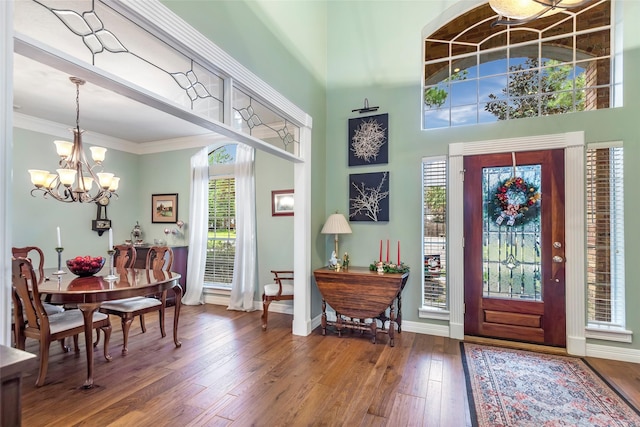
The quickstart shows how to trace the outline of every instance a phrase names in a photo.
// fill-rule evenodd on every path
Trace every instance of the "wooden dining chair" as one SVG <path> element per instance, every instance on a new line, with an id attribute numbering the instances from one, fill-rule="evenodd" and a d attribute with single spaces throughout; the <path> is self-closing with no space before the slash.
<path id="1" fill-rule="evenodd" d="M 12 259 L 12 286 L 15 297 L 16 310 L 25 316 L 27 320 L 24 330 L 25 337 L 40 340 L 39 352 L 40 360 L 39 371 L 36 383 L 38 387 L 43 385 L 47 373 L 49 349 L 51 341 L 61 340 L 67 337 L 74 337 L 75 351 L 78 352 L 78 335 L 84 332 L 84 321 L 83 314 L 79 309 L 67 310 L 51 315 L 47 314 L 42 302 L 38 287 L 38 282 L 30 279 L 35 275 L 30 259 L 17 257 Z M 105 333 L 104 356 L 107 361 L 112 360 L 107 349 L 111 334 L 111 327 L 109 316 L 102 313 L 96 312 L 93 316 L 92 329 L 100 329 Z"/>
<path id="2" fill-rule="evenodd" d="M 24 247 L 12 247 L 12 258 L 25 258 L 30 260 L 32 266 L 37 265 L 37 270 L 33 270 L 35 275 L 29 276 L 29 271 L 22 272 L 31 280 L 35 280 L 40 285 L 45 279 L 44 270 L 44 253 L 39 247 L 33 246 L 28 246 Z M 18 316 L 15 303 L 17 295 L 12 295 L 12 330 L 15 347 L 24 351 L 25 337 L 23 333 L 25 325 L 27 321 L 23 313 Z M 59 313 L 64 311 L 64 307 L 59 305 L 50 304 L 43 301 L 43 306 L 48 315 Z M 64 340 L 60 343 L 65 350 Z"/>
<path id="3" fill-rule="evenodd" d="M 294 281 L 293 271 L 270 270 L 274 275 L 274 283 L 265 285 L 262 297 L 263 304 L 262 325 L 263 330 L 267 330 L 268 312 L 269 305 L 272 301 L 293 300 L 294 296 L 294 292 L 293 279 Z"/>
<path id="4" fill-rule="evenodd" d="M 124 245 L 114 245 L 114 267 L 116 270 L 120 270 L 128 268 L 133 268 L 135 264 L 137 256 L 136 248 L 132 245 L 122 244 Z"/>
<path id="5" fill-rule="evenodd" d="M 128 354 L 128 336 L 130 327 L 135 317 L 140 316 L 140 320 L 142 332 L 146 333 L 146 328 L 144 318 L 144 314 L 158 310 L 159 314 L 160 329 L 162 338 L 166 336 L 164 323 L 166 303 L 166 290 L 159 295 L 151 295 L 144 297 L 136 297 L 105 302 L 101 305 L 100 310 L 102 313 L 119 316 L 121 320 L 123 335 L 123 342 L 122 355 Z M 173 261 L 173 251 L 168 246 L 153 246 L 148 251 L 145 264 L 148 271 L 159 270 L 170 271 Z"/>
<path id="6" fill-rule="evenodd" d="M 45 276 L 44 271 L 44 263 L 45 259 L 43 251 L 39 247 L 33 246 L 27 246 L 25 247 L 12 247 L 12 256 L 16 258 L 26 258 L 30 260 L 35 272 L 34 278 L 36 279 L 38 284 L 41 284 L 44 280 Z"/>

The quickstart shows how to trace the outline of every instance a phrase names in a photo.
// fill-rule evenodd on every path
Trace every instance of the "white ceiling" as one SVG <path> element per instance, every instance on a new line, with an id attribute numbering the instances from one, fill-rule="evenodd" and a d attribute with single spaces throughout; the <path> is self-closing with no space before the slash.
<path id="1" fill-rule="evenodd" d="M 80 127 L 86 131 L 85 135 L 96 133 L 143 145 L 147 143 L 199 135 L 212 135 L 209 130 L 94 84 L 88 82 L 80 87 Z M 71 127 L 75 127 L 76 117 L 76 86 L 69 79 L 70 75 L 51 67 L 19 54 L 14 54 L 14 112 Z"/>

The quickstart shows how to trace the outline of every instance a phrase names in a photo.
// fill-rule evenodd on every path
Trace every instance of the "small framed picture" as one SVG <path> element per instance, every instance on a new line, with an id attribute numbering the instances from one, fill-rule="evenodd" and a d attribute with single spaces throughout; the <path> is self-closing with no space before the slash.
<path id="1" fill-rule="evenodd" d="M 294 216 L 294 189 L 289 190 L 276 190 L 272 191 L 272 216 Z"/>
<path id="2" fill-rule="evenodd" d="M 152 223 L 176 223 L 178 220 L 178 193 L 173 194 L 152 194 Z"/>

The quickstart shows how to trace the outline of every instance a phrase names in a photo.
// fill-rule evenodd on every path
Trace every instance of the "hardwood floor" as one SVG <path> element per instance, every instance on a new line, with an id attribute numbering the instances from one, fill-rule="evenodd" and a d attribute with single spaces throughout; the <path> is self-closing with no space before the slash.
<path id="1" fill-rule="evenodd" d="M 333 334 L 322 337 L 319 327 L 308 337 L 293 336 L 290 332 L 290 316 L 270 312 L 268 331 L 261 331 L 260 311 L 251 313 L 228 311 L 222 306 L 183 306 L 180 321 L 181 348 L 175 349 L 171 336 L 161 339 L 156 314 L 147 315 L 147 333 L 142 335 L 137 320 L 131 328 L 128 356 L 121 356 L 122 335 L 118 319 L 112 317 L 111 363 L 106 363 L 97 348 L 95 362 L 95 387 L 90 390 L 80 389 L 86 374 L 84 354 L 62 353 L 58 344 L 52 344 L 48 373 L 44 387 L 36 388 L 37 364 L 35 360 L 23 383 L 23 426 L 307 426 L 471 426 L 458 340 L 405 332 L 396 335 L 394 349 L 386 345 L 388 336 L 378 335 L 378 344 L 372 344 L 368 335 L 349 334 L 341 338 Z M 607 369 L 603 373 L 615 379 L 614 383 L 640 407 L 640 369 L 638 365 L 595 361 Z M 28 339 L 26 350 L 37 353 L 37 342 Z M 169 308 L 166 323 L 171 326 L 174 311 Z"/>

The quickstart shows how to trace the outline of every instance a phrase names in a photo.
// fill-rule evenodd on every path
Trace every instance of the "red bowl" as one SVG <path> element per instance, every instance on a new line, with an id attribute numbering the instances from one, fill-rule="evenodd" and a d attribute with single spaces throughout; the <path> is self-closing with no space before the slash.
<path id="1" fill-rule="evenodd" d="M 105 261 L 104 257 L 79 256 L 72 259 L 67 260 L 66 263 L 69 270 L 74 274 L 78 276 L 83 277 L 91 276 L 97 273 L 101 270 L 104 265 Z"/>

